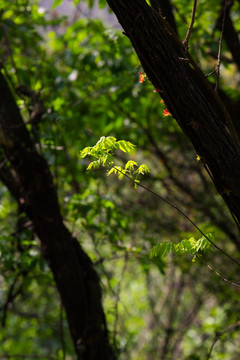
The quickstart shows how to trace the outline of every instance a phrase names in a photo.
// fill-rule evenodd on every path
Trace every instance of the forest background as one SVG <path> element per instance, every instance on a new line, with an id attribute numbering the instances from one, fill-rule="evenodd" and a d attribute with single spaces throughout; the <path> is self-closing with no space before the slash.
<path id="1" fill-rule="evenodd" d="M 140 62 L 126 33 L 117 22 L 110 1 L 73 1 L 71 14 L 63 16 L 58 7 L 63 2 L 56 0 L 47 9 L 34 0 L 0 0 L 1 75 L 0 80 L 0 199 L 0 266 L 1 270 L 0 283 L 0 359 L 75 359 L 77 354 L 79 359 L 160 359 L 239 359 L 239 256 L 240 244 L 238 219 L 227 199 L 233 191 L 227 187 L 221 192 L 204 156 L 195 150 L 175 119 L 174 109 L 159 86 L 153 86 Z M 194 23 L 187 49 L 213 88 L 224 103 L 235 127 L 233 139 L 239 135 L 240 95 L 239 87 L 240 49 L 240 5 L 239 1 L 200 0 L 197 6 Z M 134 149 L 129 153 L 125 142 L 114 153 L 115 164 L 123 169 L 128 160 L 147 165 L 151 172 L 140 177 L 137 189 L 129 178 L 118 179 L 118 174 L 107 176 L 107 167 L 86 170 L 92 158 L 79 156 L 85 147 L 92 147 L 102 138 L 101 154 L 113 150 L 111 141 L 122 140 L 134 143 Z M 146 2 L 169 24 L 181 42 L 185 39 L 192 16 L 193 3 L 186 0 L 159 1 Z M 176 87 L 172 87 L 172 98 L 181 99 Z M 192 127 L 196 133 L 201 125 L 192 119 Z M 214 243 L 207 246 L 206 237 Z M 94 6 L 94 18 L 91 11 Z"/>

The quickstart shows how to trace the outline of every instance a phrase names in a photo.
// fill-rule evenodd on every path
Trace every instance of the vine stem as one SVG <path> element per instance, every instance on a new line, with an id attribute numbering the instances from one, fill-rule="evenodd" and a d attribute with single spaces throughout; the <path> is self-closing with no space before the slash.
<path id="1" fill-rule="evenodd" d="M 239 266 L 240 266 L 240 262 L 239 262 L 234 258 L 223 250 L 223 249 L 218 246 L 205 234 L 204 233 L 193 220 L 189 217 L 178 207 L 163 197 L 144 185 L 140 183 L 138 183 L 128 175 L 119 169 L 115 166 L 112 167 L 118 172 L 122 174 L 138 186 L 144 189 L 162 201 L 166 203 L 170 206 L 176 210 L 184 217 L 197 229 L 199 233 L 205 237 L 215 248 Z"/>

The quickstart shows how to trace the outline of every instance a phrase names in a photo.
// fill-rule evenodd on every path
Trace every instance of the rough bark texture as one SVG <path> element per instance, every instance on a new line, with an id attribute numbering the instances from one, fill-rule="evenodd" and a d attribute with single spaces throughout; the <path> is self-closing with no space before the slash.
<path id="1" fill-rule="evenodd" d="M 176 34 L 178 33 L 175 21 L 172 10 L 172 8 L 170 0 L 151 0 L 151 4 L 154 10 L 158 12 L 161 16 L 165 18 L 168 23 L 169 23 Z"/>
<path id="2" fill-rule="evenodd" d="M 78 242 L 70 233 L 64 224 L 61 216 L 56 192 L 48 165 L 44 158 L 37 153 L 21 117 L 7 83 L 0 72 L 0 143 L 6 157 L 9 161 L 17 179 L 19 190 L 14 184 L 14 178 L 7 178 L 2 170 L 0 175 L 17 201 L 23 205 L 27 214 L 32 221 L 34 230 L 40 240 L 43 255 L 52 270 L 67 316 L 71 333 L 78 358 L 90 360 L 103 359 L 116 359 L 108 341 L 108 335 L 103 311 L 101 303 L 101 292 L 98 276 L 89 257 L 85 254 Z"/>
<path id="3" fill-rule="evenodd" d="M 217 189 L 225 201 L 239 226 L 240 218 L 240 155 L 239 140 L 234 131 L 230 117 L 221 101 L 190 56 L 183 47 L 165 20 L 143 0 L 108 0 L 108 4 L 115 13 L 126 34 L 131 41 L 137 53 L 147 75 L 154 87 L 158 89 L 168 108 L 190 140 L 208 170 Z"/>

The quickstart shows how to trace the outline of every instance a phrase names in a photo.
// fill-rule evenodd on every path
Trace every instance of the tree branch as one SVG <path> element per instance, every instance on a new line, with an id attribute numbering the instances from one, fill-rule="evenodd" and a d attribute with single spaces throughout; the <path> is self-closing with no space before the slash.
<path id="1" fill-rule="evenodd" d="M 224 13 L 225 11 L 225 20 L 223 36 L 230 51 L 232 55 L 233 60 L 236 64 L 237 65 L 239 70 L 240 70 L 240 43 L 238 35 L 234 27 L 234 25 L 232 21 L 230 11 L 234 1 L 228 0 L 227 4 L 223 3 L 223 8 L 221 11 L 217 21 L 217 28 L 221 29 L 223 21 Z"/>
<path id="2" fill-rule="evenodd" d="M 188 51 L 189 46 L 188 45 L 191 33 L 192 32 L 194 23 L 196 10 L 197 4 L 197 0 L 194 0 L 193 5 L 192 11 L 190 24 L 185 38 L 183 42 L 183 45 L 186 51 Z"/>
<path id="3" fill-rule="evenodd" d="M 207 357 L 207 360 L 209 360 L 211 356 L 212 351 L 214 346 L 220 337 L 226 333 L 234 330 L 239 326 L 240 326 L 240 321 L 239 321 L 236 323 L 231 325 L 224 330 L 217 333 L 215 338 L 211 346 L 209 353 Z"/>
<path id="4" fill-rule="evenodd" d="M 222 45 L 222 41 L 224 30 L 225 24 L 226 12 L 227 4 L 227 0 L 224 0 L 224 4 L 222 20 L 221 28 L 221 32 L 219 40 L 218 56 L 217 59 L 216 76 L 215 92 L 216 91 L 218 91 L 219 82 L 220 72 L 221 54 Z"/>

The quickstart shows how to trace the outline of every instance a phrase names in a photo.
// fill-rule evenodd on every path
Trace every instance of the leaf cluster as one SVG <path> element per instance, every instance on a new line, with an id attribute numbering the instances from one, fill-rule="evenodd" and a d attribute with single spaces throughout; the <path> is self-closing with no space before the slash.
<path id="1" fill-rule="evenodd" d="M 112 174 L 118 174 L 119 179 L 122 180 L 124 176 L 131 178 L 135 183 L 135 189 L 139 181 L 138 176 L 148 174 L 150 171 L 146 164 L 137 165 L 139 164 L 136 161 L 130 160 L 126 163 L 124 168 L 120 166 L 116 166 L 114 163 L 114 150 L 119 150 L 125 153 L 131 152 L 136 146 L 130 142 L 125 140 L 121 140 L 117 141 L 115 137 L 110 136 L 108 137 L 102 136 L 95 146 L 91 147 L 87 147 L 83 149 L 80 153 L 80 158 L 84 158 L 87 156 L 91 156 L 97 159 L 93 161 L 88 165 L 87 170 L 95 169 L 100 167 L 100 165 L 110 167 L 107 173 L 108 176 Z"/>
<path id="2" fill-rule="evenodd" d="M 210 250 L 211 248 L 211 243 L 204 237 L 202 237 L 196 240 L 194 237 L 190 237 L 192 238 L 182 240 L 180 243 L 168 242 L 161 242 L 155 245 L 150 251 L 150 258 L 152 259 L 155 257 L 159 257 L 162 261 L 165 256 L 170 254 L 173 253 L 177 256 L 184 254 L 189 254 L 193 255 L 193 257 L 192 261 L 194 262 L 197 256 L 200 256 L 202 252 L 206 252 Z M 211 233 L 206 235 L 214 242 L 215 240 L 213 234 L 212 235 Z"/>

